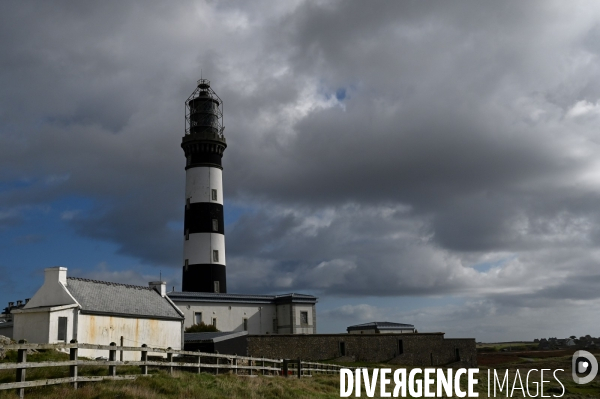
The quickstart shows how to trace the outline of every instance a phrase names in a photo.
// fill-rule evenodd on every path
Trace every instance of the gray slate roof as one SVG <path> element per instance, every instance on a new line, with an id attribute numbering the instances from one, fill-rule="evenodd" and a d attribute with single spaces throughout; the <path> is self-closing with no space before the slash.
<path id="1" fill-rule="evenodd" d="M 410 324 L 397 323 L 391 322 L 373 322 L 355 325 L 347 327 L 347 331 L 356 330 L 365 330 L 369 329 L 386 330 L 399 330 L 414 329 L 414 325 Z"/>
<path id="2" fill-rule="evenodd" d="M 183 320 L 183 317 L 167 299 L 162 297 L 158 292 L 149 287 L 122 284 L 79 278 L 67 277 L 67 289 L 79 303 L 83 313 L 107 314 L 151 318 Z"/>
<path id="3" fill-rule="evenodd" d="M 318 298 L 312 295 L 293 293 L 277 295 L 265 295 L 243 294 L 196 292 L 179 292 L 174 291 L 166 293 L 173 302 L 204 302 L 227 303 L 242 303 L 265 304 L 278 303 L 300 303 L 313 304 L 317 303 Z"/>

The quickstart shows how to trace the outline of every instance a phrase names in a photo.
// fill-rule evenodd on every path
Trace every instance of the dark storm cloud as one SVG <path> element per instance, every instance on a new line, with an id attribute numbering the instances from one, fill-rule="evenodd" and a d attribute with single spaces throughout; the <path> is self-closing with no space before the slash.
<path id="1" fill-rule="evenodd" d="M 497 311 L 554 301 L 592 299 L 597 272 L 599 176 L 597 127 L 600 120 L 598 72 L 598 11 L 594 3 L 522 2 L 306 2 L 290 3 L 138 3 L 4 2 L 0 7 L 0 85 L 0 180 L 9 184 L 0 193 L 0 226 L 18 222 L 26 207 L 47 206 L 60 198 L 81 197 L 92 200 L 91 210 L 74 209 L 62 219 L 84 236 L 116 243 L 120 253 L 139 258 L 142 264 L 180 267 L 182 233 L 173 227 L 181 222 L 184 175 L 180 138 L 183 133 L 183 102 L 193 90 L 201 68 L 224 101 L 227 148 L 224 158 L 225 204 L 252 208 L 227 228 L 228 274 L 234 292 L 310 290 L 325 295 L 403 296 L 420 295 L 461 295 L 474 301 L 465 309 L 453 309 L 448 313 L 459 318 L 475 314 L 492 319 Z M 97 275 L 134 281 L 141 273 L 118 275 L 103 269 Z M 357 308 L 374 316 L 385 314 L 375 308 Z M 432 309 L 430 317 L 448 320 Z"/>

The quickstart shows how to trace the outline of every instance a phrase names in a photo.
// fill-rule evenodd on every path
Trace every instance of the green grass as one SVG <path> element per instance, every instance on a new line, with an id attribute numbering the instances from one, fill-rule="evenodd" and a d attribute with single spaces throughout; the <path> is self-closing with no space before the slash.
<path id="1" fill-rule="evenodd" d="M 291 398 L 339 398 L 339 375 L 316 375 L 311 378 L 248 377 L 225 374 L 216 376 L 211 374 L 198 374 L 177 371 L 171 376 L 164 371 L 152 370 L 153 377 L 142 377 L 132 381 L 109 381 L 90 383 L 80 383 L 80 388 L 76 391 L 68 384 L 54 386 L 26 389 L 26 398 L 48 398 L 52 399 L 89 398 L 97 399 L 110 398 L 229 398 L 235 399 L 248 398 L 282 399 Z M 492 367 L 504 373 L 505 368 L 509 369 L 509 381 L 511 385 L 518 368 L 524 384 L 527 370 L 545 368 L 554 369 L 561 368 L 566 370 L 557 374 L 567 390 L 563 398 L 600 398 L 600 377 L 588 385 L 577 385 L 571 380 L 570 371 L 571 356 L 534 359 L 518 363 L 497 364 Z M 68 375 L 68 367 L 56 368 L 28 369 L 27 374 L 28 380 L 64 377 Z M 51 351 L 47 351 L 27 356 L 29 361 L 59 361 L 69 359 L 67 354 Z M 479 383 L 476 388 L 482 398 L 487 397 L 487 368 L 480 366 Z M 80 375 L 106 375 L 109 367 L 88 366 L 80 368 Z M 546 387 L 544 395 L 559 395 L 562 390 L 551 374 L 545 376 L 545 380 L 552 380 Z M 395 369 L 397 365 L 360 363 L 346 363 L 350 367 L 383 367 Z M 117 370 L 118 374 L 139 374 L 139 367 L 131 366 L 118 366 Z M 0 371 L 0 382 L 14 381 L 15 370 Z M 0 399 L 17 397 L 14 391 L 0 391 Z M 15 361 L 15 354 L 10 354 L 6 361 Z M 388 391 L 393 391 L 393 384 L 388 387 Z M 379 386 L 374 397 L 379 397 Z M 534 392 L 534 385 L 530 383 L 530 389 Z M 534 374 L 535 379 L 539 380 L 539 374 Z M 363 386 L 362 397 L 366 397 Z M 516 394 L 512 397 L 522 397 Z"/>

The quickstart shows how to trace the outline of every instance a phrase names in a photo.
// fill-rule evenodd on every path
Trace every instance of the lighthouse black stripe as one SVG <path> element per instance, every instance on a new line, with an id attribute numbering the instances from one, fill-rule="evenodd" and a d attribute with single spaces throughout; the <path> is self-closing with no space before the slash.
<path id="1" fill-rule="evenodd" d="M 222 294 L 227 292 L 226 281 L 226 266 L 218 264 L 193 264 L 183 267 L 182 291 L 187 292 L 214 292 L 214 282 L 219 281 L 219 290 Z"/>
<path id="2" fill-rule="evenodd" d="M 224 234 L 223 204 L 200 202 L 198 203 L 190 203 L 189 206 L 186 206 L 184 220 L 184 234 L 205 233 L 217 233 Z M 217 225 L 212 221 L 216 220 L 216 224 Z"/>
<path id="3" fill-rule="evenodd" d="M 192 152 L 190 156 L 190 161 L 188 167 L 193 167 L 207 165 L 215 165 L 222 166 L 222 154 L 210 152 Z"/>

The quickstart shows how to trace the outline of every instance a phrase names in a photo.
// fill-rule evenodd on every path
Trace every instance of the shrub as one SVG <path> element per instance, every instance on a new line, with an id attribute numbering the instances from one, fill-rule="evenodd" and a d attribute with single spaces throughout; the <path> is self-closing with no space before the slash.
<path id="1" fill-rule="evenodd" d="M 189 327 L 184 330 L 185 333 L 204 332 L 219 332 L 219 330 L 213 325 L 207 325 L 202 322 L 199 324 L 195 324 Z"/>

